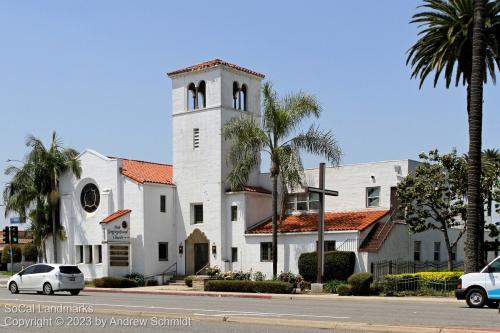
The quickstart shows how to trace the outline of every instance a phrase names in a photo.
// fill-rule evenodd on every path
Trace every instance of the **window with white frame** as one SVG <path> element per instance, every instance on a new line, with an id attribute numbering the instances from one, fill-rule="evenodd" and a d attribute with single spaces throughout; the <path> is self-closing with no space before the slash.
<path id="1" fill-rule="evenodd" d="M 102 245 L 96 245 L 95 248 L 95 250 L 97 258 L 97 263 L 102 263 Z"/>
<path id="2" fill-rule="evenodd" d="M 236 205 L 232 205 L 231 208 L 231 221 L 235 222 L 236 221 L 238 220 L 238 207 Z"/>
<path id="3" fill-rule="evenodd" d="M 319 193 L 296 193 L 288 195 L 288 213 L 296 211 L 314 211 L 319 209 Z"/>
<path id="4" fill-rule="evenodd" d="M 260 245 L 260 257 L 262 262 L 267 261 L 272 261 L 273 257 L 272 250 L 272 242 L 261 242 Z"/>
<path id="5" fill-rule="evenodd" d="M 84 253 L 83 246 L 81 245 L 77 245 L 75 248 L 76 252 L 75 250 L 76 257 L 75 259 L 77 264 L 84 263 Z"/>
<path id="6" fill-rule="evenodd" d="M 162 242 L 158 243 L 158 254 L 159 252 L 158 260 L 161 261 L 168 261 L 168 242 Z"/>
<path id="7" fill-rule="evenodd" d="M 434 258 L 433 256 L 434 261 L 440 261 L 441 259 L 441 243 L 439 242 L 434 242 Z"/>
<path id="8" fill-rule="evenodd" d="M 232 262 L 238 262 L 238 248 L 236 247 L 232 247 Z"/>
<path id="9" fill-rule="evenodd" d="M 369 207 L 379 207 L 380 205 L 380 187 L 368 187 L 366 190 L 366 206 Z"/>
<path id="10" fill-rule="evenodd" d="M 166 211 L 166 196 L 164 195 L 160 195 L 160 212 L 165 213 Z"/>
<path id="11" fill-rule="evenodd" d="M 87 251 L 86 258 L 86 262 L 87 264 L 91 264 L 93 261 L 93 249 L 92 245 L 87 245 L 89 246 L 86 246 Z"/>
<path id="12" fill-rule="evenodd" d="M 198 224 L 203 223 L 203 204 L 193 204 L 192 207 L 192 218 L 193 224 Z"/>
<path id="13" fill-rule="evenodd" d="M 421 241 L 414 241 L 414 261 L 418 261 L 417 262 L 421 260 Z"/>

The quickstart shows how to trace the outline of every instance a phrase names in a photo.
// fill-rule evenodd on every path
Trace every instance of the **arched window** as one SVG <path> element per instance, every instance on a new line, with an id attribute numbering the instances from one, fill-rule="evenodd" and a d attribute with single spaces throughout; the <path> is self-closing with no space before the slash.
<path id="1" fill-rule="evenodd" d="M 205 81 L 200 81 L 196 90 L 197 92 L 197 107 L 195 108 L 205 108 L 206 106 L 206 86 Z"/>
<path id="2" fill-rule="evenodd" d="M 247 111 L 247 86 L 244 84 L 243 84 L 240 90 L 240 98 L 239 109 L 245 111 Z"/>
<path id="3" fill-rule="evenodd" d="M 187 109 L 188 111 L 193 110 L 197 108 L 196 88 L 193 82 L 188 85 L 187 104 Z"/>
<path id="4" fill-rule="evenodd" d="M 233 84 L 233 107 L 234 109 L 238 109 L 239 107 L 239 99 L 240 101 L 239 91 L 240 91 L 238 82 L 234 81 Z"/>

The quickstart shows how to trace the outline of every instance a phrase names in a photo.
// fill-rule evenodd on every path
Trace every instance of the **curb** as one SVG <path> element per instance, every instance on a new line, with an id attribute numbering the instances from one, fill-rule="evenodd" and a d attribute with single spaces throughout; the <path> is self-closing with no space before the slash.
<path id="1" fill-rule="evenodd" d="M 135 290 L 112 289 L 90 288 L 86 288 L 82 290 L 85 292 L 110 293 L 137 294 L 157 295 L 161 295 L 186 296 L 195 296 L 218 297 L 250 298 L 259 299 L 272 299 L 274 295 L 270 294 L 249 294 L 227 293 L 205 292 L 194 292 L 172 291 L 157 291 Z"/>

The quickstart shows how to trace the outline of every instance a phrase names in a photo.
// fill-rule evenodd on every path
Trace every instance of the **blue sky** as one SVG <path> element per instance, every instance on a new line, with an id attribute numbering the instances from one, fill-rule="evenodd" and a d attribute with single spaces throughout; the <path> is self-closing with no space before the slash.
<path id="1" fill-rule="evenodd" d="M 417 81 L 410 79 L 410 69 L 405 65 L 406 51 L 416 39 L 417 27 L 407 24 L 420 1 L 246 1 L 86 1 L 0 1 L 0 168 L 5 169 L 5 159 L 21 159 L 25 153 L 24 138 L 30 133 L 47 140 L 55 128 L 66 144 L 77 149 L 92 148 L 104 154 L 171 163 L 171 85 L 166 72 L 214 58 L 220 58 L 266 74 L 280 93 L 301 90 L 317 95 L 324 109 L 320 124 L 334 132 L 345 153 L 342 163 L 350 163 L 392 159 L 417 158 L 418 153 L 436 147 L 443 151 L 456 147 L 461 153 L 467 150 L 467 125 L 464 87 L 445 89 L 441 83 L 435 90 L 429 83 L 419 90 Z M 499 147 L 500 137 L 499 86 L 488 85 L 485 91 L 483 147 Z M 314 166 L 320 160 L 307 157 L 306 166 Z M 7 179 L 1 174 L 2 187 Z"/>

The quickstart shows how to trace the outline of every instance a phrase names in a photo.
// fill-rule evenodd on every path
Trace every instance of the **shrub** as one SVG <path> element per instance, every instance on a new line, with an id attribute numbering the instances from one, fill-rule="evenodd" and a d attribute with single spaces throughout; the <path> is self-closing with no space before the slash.
<path id="1" fill-rule="evenodd" d="M 220 272 L 212 276 L 212 278 L 216 279 L 225 280 L 250 280 L 251 278 L 251 272 L 233 271 L 235 272 L 227 271 L 229 272 L 220 273 Z"/>
<path id="2" fill-rule="evenodd" d="M 300 274 L 295 274 L 291 272 L 283 272 L 278 275 L 277 280 L 290 283 L 296 288 L 301 288 L 299 289 L 303 290 L 305 286 L 304 280 Z"/>
<path id="3" fill-rule="evenodd" d="M 337 289 L 339 285 L 346 284 L 347 284 L 347 282 L 342 280 L 331 280 L 324 284 L 324 292 L 331 293 L 338 293 Z"/>
<path id="4" fill-rule="evenodd" d="M 147 280 L 145 284 L 147 286 L 158 286 L 158 281 L 156 280 Z"/>
<path id="5" fill-rule="evenodd" d="M 24 257 L 25 261 L 27 261 L 36 262 L 38 258 L 38 248 L 32 243 L 27 243 L 22 249 L 22 254 Z"/>
<path id="6" fill-rule="evenodd" d="M 258 271 L 256 271 L 253 275 L 253 280 L 256 281 L 264 281 L 266 276 L 262 272 Z"/>
<path id="7" fill-rule="evenodd" d="M 191 287 L 192 287 L 193 283 L 193 277 L 191 276 L 186 276 L 184 279 L 184 281 L 186 285 L 186 286 Z"/>
<path id="8" fill-rule="evenodd" d="M 349 285 L 351 285 L 353 295 L 369 295 L 370 293 L 370 285 L 373 281 L 373 277 L 371 273 L 365 272 L 359 272 L 361 273 L 356 273 L 350 276 L 347 281 L 348 281 Z"/>
<path id="9" fill-rule="evenodd" d="M 206 271 L 208 276 L 213 277 L 218 276 L 216 275 L 220 274 L 220 268 L 217 266 L 213 266 L 215 267 L 208 267 Z"/>
<path id="10" fill-rule="evenodd" d="M 128 279 L 134 280 L 136 281 L 138 286 L 144 286 L 145 284 L 145 279 L 144 275 L 140 274 L 140 273 L 133 272 L 124 276 Z"/>
<path id="11" fill-rule="evenodd" d="M 287 282 L 277 281 L 259 281 L 237 280 L 208 280 L 205 284 L 205 291 L 235 292 L 260 293 L 274 293 L 285 294 L 293 292 L 293 285 Z"/>
<path id="12" fill-rule="evenodd" d="M 22 252 L 21 248 L 17 245 L 13 245 L 12 247 L 13 253 L 13 262 L 18 263 L 22 261 Z M 10 245 L 6 245 L 3 249 L 2 253 L 2 257 L 1 259 L 2 263 L 10 263 L 10 252 L 9 254 Z"/>
<path id="13" fill-rule="evenodd" d="M 104 278 L 99 278 L 94 280 L 94 286 L 97 288 L 131 288 L 139 286 L 135 280 L 133 280 L 121 277 L 102 277 Z"/>
<path id="14" fill-rule="evenodd" d="M 418 295 L 433 295 L 442 294 L 453 290 L 457 281 L 464 272 L 419 272 L 417 273 L 391 275 L 385 275 L 381 280 L 377 282 L 377 286 L 381 293 L 388 295 L 395 295 L 400 293 Z"/>
<path id="15" fill-rule="evenodd" d="M 347 280 L 348 277 L 353 274 L 355 263 L 355 256 L 354 252 L 340 251 L 333 251 L 331 252 L 325 252 L 324 273 L 324 278 L 326 281 L 333 280 Z M 307 281 L 316 281 L 317 271 L 317 252 L 310 252 L 308 253 L 302 253 L 299 258 L 298 265 L 300 275 Z"/>
<path id="16" fill-rule="evenodd" d="M 341 284 L 337 286 L 337 291 L 339 296 L 348 296 L 352 295 L 352 287 L 348 284 Z"/>

